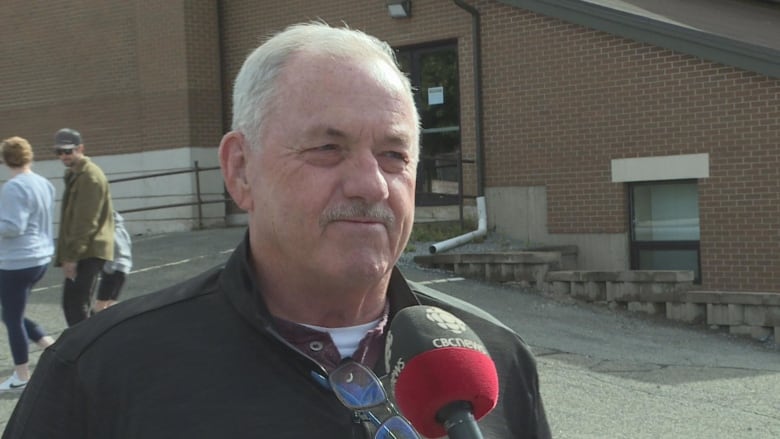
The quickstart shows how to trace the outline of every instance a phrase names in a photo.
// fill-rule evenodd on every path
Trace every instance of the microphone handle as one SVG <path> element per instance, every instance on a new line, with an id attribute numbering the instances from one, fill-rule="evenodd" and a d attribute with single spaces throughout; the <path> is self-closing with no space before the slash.
<path id="1" fill-rule="evenodd" d="M 457 401 L 444 406 L 437 414 L 437 418 L 444 426 L 449 439 L 483 439 L 483 436 L 474 416 L 472 407 L 470 403 L 466 401 Z"/>

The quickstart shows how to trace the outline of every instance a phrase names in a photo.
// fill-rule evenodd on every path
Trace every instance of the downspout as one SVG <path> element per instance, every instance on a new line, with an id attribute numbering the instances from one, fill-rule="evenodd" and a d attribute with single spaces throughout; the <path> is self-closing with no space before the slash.
<path id="1" fill-rule="evenodd" d="M 450 249 L 464 244 L 478 237 L 485 236 L 487 232 L 487 226 L 485 202 L 484 195 L 476 198 L 477 203 L 478 217 L 478 228 L 475 230 L 438 243 L 432 244 L 428 250 L 431 254 Z"/>
<path id="2" fill-rule="evenodd" d="M 481 38 L 480 15 L 477 9 L 461 0 L 452 0 L 455 4 L 472 15 L 472 32 L 474 79 L 476 154 L 475 158 L 477 183 L 477 198 L 478 228 L 471 232 L 431 245 L 429 250 L 431 254 L 447 250 L 466 243 L 476 238 L 487 235 L 487 223 L 484 190 L 484 145 L 483 124 L 481 62 Z"/>

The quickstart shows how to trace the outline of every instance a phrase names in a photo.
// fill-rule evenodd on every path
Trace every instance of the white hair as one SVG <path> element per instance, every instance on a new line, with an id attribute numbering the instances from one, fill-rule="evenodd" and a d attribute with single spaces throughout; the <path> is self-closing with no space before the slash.
<path id="1" fill-rule="evenodd" d="M 277 78 L 284 68 L 287 61 L 292 55 L 302 51 L 339 58 L 362 59 L 379 59 L 393 68 L 398 75 L 411 102 L 414 103 L 412 88 L 408 78 L 399 70 L 394 50 L 386 43 L 361 31 L 346 28 L 334 28 L 323 22 L 311 22 L 292 25 L 276 34 L 254 50 L 245 60 L 234 82 L 232 130 L 243 133 L 252 146 L 257 146 L 261 131 L 265 120 L 272 108 L 277 91 L 275 84 Z M 419 116 L 415 106 L 414 111 L 415 121 L 419 129 Z"/>

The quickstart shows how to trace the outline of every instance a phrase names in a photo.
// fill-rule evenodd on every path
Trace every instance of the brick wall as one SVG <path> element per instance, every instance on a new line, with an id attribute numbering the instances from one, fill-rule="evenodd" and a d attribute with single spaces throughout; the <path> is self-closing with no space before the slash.
<path id="1" fill-rule="evenodd" d="M 547 185 L 548 202 L 548 225 L 550 233 L 627 233 L 627 204 L 624 186 L 610 182 L 610 159 L 629 157 L 710 153 L 711 177 L 700 181 L 701 249 L 702 273 L 706 287 L 730 290 L 778 291 L 780 287 L 780 168 L 780 80 L 625 39 L 539 15 L 487 2 L 483 8 L 485 74 L 487 186 L 518 186 Z"/>
<path id="2" fill-rule="evenodd" d="M 129 143 L 136 144 L 136 136 L 121 136 L 120 132 L 129 131 L 139 111 L 133 97 L 138 87 L 135 38 L 134 7 L 132 3 L 94 1 L 90 7 L 74 8 L 62 2 L 7 0 L 2 3 L 0 14 L 4 36 L 0 42 L 3 55 L 3 66 L 0 70 L 0 123 L 3 135 L 19 135 L 29 139 L 38 153 L 38 159 L 50 157 L 50 147 L 54 132 L 65 125 L 81 129 L 89 155 L 98 150 L 122 148 Z"/>
<path id="3" fill-rule="evenodd" d="M 488 0 L 470 0 L 482 15 L 482 39 L 486 186 L 547 186 L 549 233 L 627 233 L 627 203 L 624 185 L 610 182 L 610 159 L 709 152 L 711 177 L 700 181 L 702 273 L 707 289 L 777 291 L 780 286 L 780 80 L 600 32 Z M 222 132 L 230 126 L 232 81 L 245 56 L 267 35 L 295 22 L 318 19 L 366 30 L 398 47 L 447 40 L 458 40 L 463 150 L 465 158 L 475 158 L 471 15 L 447 0 L 413 0 L 413 18 L 394 21 L 387 14 L 383 1 L 333 0 L 326 5 L 308 0 L 275 1 L 233 0 L 228 2 L 172 0 L 168 2 L 84 0 L 76 7 L 55 2 L 6 0 L 0 3 L 0 23 L 15 36 L 0 40 L 5 59 L 0 74 L 0 131 L 5 135 L 24 135 L 37 146 L 50 145 L 52 132 L 66 124 L 83 130 L 89 153 L 108 154 L 216 144 Z M 465 193 L 476 194 L 474 167 L 465 166 Z"/>
<path id="4" fill-rule="evenodd" d="M 127 153 L 193 146 L 215 145 L 221 135 L 221 100 L 216 1 L 153 1 L 87 0 L 77 3 L 16 0 L 4 0 L 0 8 L 0 23 L 7 31 L 0 43 L 4 57 L 0 75 L 0 129 L 3 135 L 20 135 L 29 139 L 37 150 L 39 160 L 53 157 L 50 148 L 54 131 L 68 125 L 81 131 L 89 155 Z"/>

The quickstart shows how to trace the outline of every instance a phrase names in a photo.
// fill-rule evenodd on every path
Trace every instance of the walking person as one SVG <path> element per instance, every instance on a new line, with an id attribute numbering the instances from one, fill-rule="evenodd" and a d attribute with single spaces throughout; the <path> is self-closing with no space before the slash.
<path id="1" fill-rule="evenodd" d="M 93 308 L 94 312 L 99 312 L 117 303 L 120 294 L 124 285 L 126 278 L 132 267 L 132 243 L 131 238 L 124 225 L 124 219 L 116 210 L 113 213 L 115 228 L 114 239 L 114 257 L 112 261 L 106 261 L 104 264 L 100 274 L 100 279 L 97 294 L 97 299 Z"/>
<path id="2" fill-rule="evenodd" d="M 24 316 L 27 301 L 32 288 L 44 275 L 53 255 L 53 210 L 55 189 L 49 180 L 32 171 L 33 151 L 28 141 L 20 137 L 12 137 L 1 141 L 2 159 L 11 172 L 11 177 L 0 189 L 0 303 L 3 321 L 7 329 L 9 344 L 14 363 L 14 373 L 0 384 L 0 392 L 24 389 L 30 377 L 28 344 L 31 340 L 43 349 L 53 344 L 53 338 L 47 335 L 41 326 Z"/>
<path id="3" fill-rule="evenodd" d="M 388 377 L 393 368 L 385 361 L 387 332 L 402 311 L 420 304 L 443 309 L 475 332 L 494 361 L 501 392 L 495 408 L 478 422 L 490 439 L 550 438 L 534 357 L 519 335 L 479 308 L 434 291 L 423 290 L 407 282 L 396 264 L 408 241 L 414 220 L 415 175 L 419 154 L 419 118 L 408 79 L 399 69 L 389 45 L 360 31 L 309 23 L 289 27 L 248 55 L 233 86 L 233 127 L 220 142 L 219 155 L 224 183 L 237 205 L 248 212 L 248 231 L 226 263 L 163 290 L 119 303 L 65 332 L 44 356 L 4 431 L 3 439 L 184 438 L 362 439 L 418 436 L 385 396 L 379 377 Z M 346 395 L 346 387 L 360 392 Z M 423 330 L 409 329 L 422 337 Z"/>
<path id="4" fill-rule="evenodd" d="M 60 224 L 56 248 L 55 265 L 62 267 L 64 278 L 62 304 L 67 325 L 71 326 L 84 320 L 89 317 L 99 274 L 106 261 L 112 260 L 114 253 L 114 223 L 112 202 L 108 182 L 102 170 L 84 154 L 84 145 L 79 131 L 64 127 L 55 134 L 54 145 L 55 151 L 60 160 L 67 168 L 64 177 L 65 186 L 61 207 Z"/>

